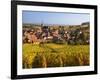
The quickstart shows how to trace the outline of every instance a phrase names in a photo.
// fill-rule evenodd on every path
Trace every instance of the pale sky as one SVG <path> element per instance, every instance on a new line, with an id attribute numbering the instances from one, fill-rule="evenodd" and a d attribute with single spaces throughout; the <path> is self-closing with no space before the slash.
<path id="1" fill-rule="evenodd" d="M 89 22 L 90 20 L 90 14 L 86 13 L 88 14 L 82 13 L 69 13 L 65 12 L 67 13 L 63 12 L 46 12 L 40 11 L 42 12 L 38 11 L 40 12 L 32 11 L 23 11 L 22 14 L 22 22 L 25 23 L 33 23 L 31 24 L 37 23 L 42 24 L 40 23 L 49 24 L 56 24 L 71 25 L 79 25 L 84 22 Z"/>

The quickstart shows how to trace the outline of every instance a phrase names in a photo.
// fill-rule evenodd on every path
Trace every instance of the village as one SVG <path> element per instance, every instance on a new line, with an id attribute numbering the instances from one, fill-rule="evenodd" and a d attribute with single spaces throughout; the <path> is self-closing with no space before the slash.
<path id="1" fill-rule="evenodd" d="M 82 25 L 46 25 L 42 23 L 40 24 L 23 24 L 23 44 L 26 43 L 40 44 L 49 43 L 56 43 L 60 44 L 65 43 L 74 45 L 79 44 L 83 44 L 81 45 L 85 44 L 89 44 L 90 41 L 89 40 L 90 33 L 88 32 L 90 32 L 89 29 L 90 25 L 89 22 L 85 22 L 85 23 L 80 24 Z"/>

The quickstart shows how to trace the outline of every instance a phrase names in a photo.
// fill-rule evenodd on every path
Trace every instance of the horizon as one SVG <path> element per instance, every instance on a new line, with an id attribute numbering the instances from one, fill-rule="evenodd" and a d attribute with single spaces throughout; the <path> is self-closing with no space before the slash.
<path id="1" fill-rule="evenodd" d="M 42 24 L 46 26 L 51 26 L 55 25 L 60 26 L 75 26 L 82 25 L 84 23 L 91 23 L 89 22 L 83 22 L 80 24 L 71 25 L 69 24 L 50 24 L 38 23 L 23 23 L 23 25 L 41 25 Z"/>

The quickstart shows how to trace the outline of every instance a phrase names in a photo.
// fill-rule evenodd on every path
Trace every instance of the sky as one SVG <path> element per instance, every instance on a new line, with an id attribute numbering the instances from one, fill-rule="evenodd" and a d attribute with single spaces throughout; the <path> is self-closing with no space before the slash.
<path id="1" fill-rule="evenodd" d="M 22 14 L 22 22 L 24 23 L 28 23 L 37 24 L 35 23 L 42 24 L 40 23 L 47 24 L 53 24 L 68 25 L 79 25 L 84 22 L 89 22 L 90 20 L 90 15 L 87 13 L 75 13 L 61 12 L 46 12 L 40 11 L 42 12 L 38 11 L 40 12 L 32 11 L 23 11 Z"/>

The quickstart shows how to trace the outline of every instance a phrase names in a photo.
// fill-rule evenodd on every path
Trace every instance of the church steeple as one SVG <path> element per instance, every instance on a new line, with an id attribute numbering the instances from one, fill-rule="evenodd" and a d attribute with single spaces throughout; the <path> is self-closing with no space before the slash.
<path id="1" fill-rule="evenodd" d="M 43 20 L 41 23 L 41 27 L 43 27 Z"/>

